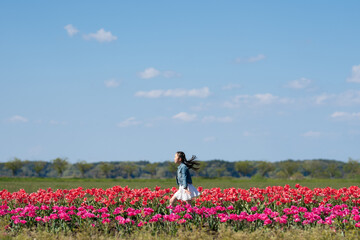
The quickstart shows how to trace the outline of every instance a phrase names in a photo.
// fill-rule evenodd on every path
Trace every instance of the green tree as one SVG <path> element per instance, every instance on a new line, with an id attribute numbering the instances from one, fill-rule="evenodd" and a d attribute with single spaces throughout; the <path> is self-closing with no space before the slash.
<path id="1" fill-rule="evenodd" d="M 293 160 L 287 160 L 285 161 L 281 161 L 279 164 L 280 169 L 284 172 L 287 178 L 290 178 L 296 171 L 297 173 L 298 167 L 299 169 L 299 164 Z"/>
<path id="2" fill-rule="evenodd" d="M 15 176 L 22 167 L 24 164 L 20 159 L 15 157 L 14 159 L 5 163 L 5 167 L 11 170 L 12 171 L 12 175 Z"/>
<path id="3" fill-rule="evenodd" d="M 223 176 L 223 174 L 226 170 L 226 168 L 224 167 L 217 167 L 215 170 L 217 178 L 218 177 L 219 177 Z"/>
<path id="4" fill-rule="evenodd" d="M 52 161 L 53 167 L 57 172 L 60 177 L 61 177 L 63 173 L 66 169 L 69 163 L 68 164 L 67 158 L 57 158 L 53 160 Z"/>
<path id="5" fill-rule="evenodd" d="M 307 160 L 303 162 L 303 167 L 310 177 L 315 178 L 328 177 L 330 176 L 328 172 L 325 171 L 325 164 L 323 163 L 319 160 Z"/>
<path id="6" fill-rule="evenodd" d="M 254 170 L 254 167 L 251 161 L 240 161 L 235 163 L 235 170 L 242 176 L 247 176 L 249 177 Z"/>
<path id="7" fill-rule="evenodd" d="M 178 165 L 176 163 L 172 162 L 168 162 L 168 170 L 171 174 L 175 175 L 177 171 Z"/>
<path id="8" fill-rule="evenodd" d="M 132 177 L 131 176 L 133 173 L 137 168 L 137 166 L 131 163 L 126 163 L 128 164 L 125 164 L 122 166 L 123 170 L 127 173 L 127 177 L 128 179 Z"/>
<path id="9" fill-rule="evenodd" d="M 343 168 L 345 173 L 346 173 L 348 177 L 354 177 L 358 175 L 360 171 L 360 165 L 358 160 L 355 160 L 351 158 L 349 158 L 347 163 L 345 164 Z"/>
<path id="10" fill-rule="evenodd" d="M 257 163 L 256 166 L 257 169 L 259 174 L 263 177 L 270 172 L 276 169 L 275 168 L 275 167 L 273 163 L 264 161 L 261 161 Z"/>
<path id="11" fill-rule="evenodd" d="M 207 162 L 201 161 L 199 161 L 199 165 L 195 166 L 196 167 L 200 169 L 196 171 L 195 172 L 196 176 L 206 176 L 208 175 L 207 168 L 208 165 Z"/>
<path id="12" fill-rule="evenodd" d="M 113 164 L 102 162 L 99 166 L 103 174 L 104 174 L 107 179 L 109 176 L 110 171 L 114 168 Z"/>
<path id="13" fill-rule="evenodd" d="M 286 179 L 287 177 L 287 175 L 283 170 L 281 170 L 279 171 L 275 174 L 276 179 L 277 178 Z"/>
<path id="14" fill-rule="evenodd" d="M 146 164 L 144 168 L 144 170 L 150 173 L 152 179 L 156 174 L 157 170 L 157 168 L 159 163 L 148 163 L 150 164 Z"/>
<path id="15" fill-rule="evenodd" d="M 40 172 L 44 169 L 47 163 L 42 161 L 38 161 L 34 163 L 34 169 L 38 176 L 40 176 Z"/>
<path id="16" fill-rule="evenodd" d="M 329 174 L 330 178 L 336 178 L 341 177 L 341 172 L 340 172 L 338 164 L 334 163 L 330 163 L 327 168 L 326 171 Z"/>
<path id="17" fill-rule="evenodd" d="M 292 180 L 300 180 L 304 179 L 304 177 L 302 173 L 298 172 L 294 173 L 290 178 Z"/>
<path id="18" fill-rule="evenodd" d="M 86 172 L 90 170 L 93 166 L 93 164 L 89 163 L 88 163 L 84 160 L 78 162 L 77 161 L 76 166 L 79 170 L 81 174 L 81 177 L 84 178 Z"/>

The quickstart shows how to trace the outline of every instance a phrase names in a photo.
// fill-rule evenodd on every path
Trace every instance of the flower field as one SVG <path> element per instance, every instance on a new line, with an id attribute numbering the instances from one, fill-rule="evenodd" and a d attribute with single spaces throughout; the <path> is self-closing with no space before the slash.
<path id="1" fill-rule="evenodd" d="M 254 231 L 260 229 L 302 229 L 306 230 L 320 226 L 329 227 L 335 231 L 355 230 L 360 227 L 360 188 L 356 186 L 346 188 L 334 189 L 329 187 L 312 189 L 297 184 L 293 189 L 289 185 L 247 189 L 235 188 L 219 189 L 221 188 L 204 189 L 200 187 L 201 196 L 194 200 L 190 206 L 180 201 L 171 213 L 168 206 L 170 197 L 178 190 L 174 188 L 164 188 L 156 187 L 152 190 L 148 188 L 134 189 L 118 186 L 106 189 L 97 188 L 89 189 L 80 188 L 65 190 L 40 189 L 36 192 L 27 193 L 23 190 L 12 193 L 4 189 L 0 193 L 0 218 L 2 222 L 6 222 L 5 230 L 9 232 L 15 232 L 25 229 L 31 229 L 44 230 L 48 232 L 75 232 L 90 228 L 98 232 L 130 234 L 143 229 L 154 233 L 159 232 L 170 234 L 176 233 L 180 229 L 192 230 L 200 228 L 216 232 L 221 227 L 235 231 Z"/>

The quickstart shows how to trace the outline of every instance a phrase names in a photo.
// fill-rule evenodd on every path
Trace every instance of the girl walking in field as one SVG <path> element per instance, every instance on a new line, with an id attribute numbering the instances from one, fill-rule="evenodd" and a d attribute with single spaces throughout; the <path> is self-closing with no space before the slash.
<path id="1" fill-rule="evenodd" d="M 176 181 L 179 186 L 179 189 L 173 196 L 170 200 L 170 205 L 168 206 L 174 207 L 175 203 L 175 200 L 180 200 L 185 201 L 189 204 L 191 204 L 191 199 L 199 196 L 200 194 L 196 188 L 192 185 L 192 181 L 191 176 L 189 170 L 190 169 L 198 170 L 200 168 L 194 167 L 199 165 L 199 161 L 195 161 L 196 157 L 196 156 L 193 155 L 191 159 L 187 160 L 184 152 L 179 151 L 175 154 L 174 161 L 175 163 L 179 165 L 177 170 Z M 171 208 L 170 208 L 170 212 L 172 212 Z"/>

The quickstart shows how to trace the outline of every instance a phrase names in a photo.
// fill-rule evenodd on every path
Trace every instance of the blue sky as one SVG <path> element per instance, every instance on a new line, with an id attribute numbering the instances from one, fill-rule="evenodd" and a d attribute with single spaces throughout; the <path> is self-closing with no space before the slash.
<path id="1" fill-rule="evenodd" d="M 132 160 L 163 161 L 173 159 L 174 152 L 181 150 L 189 155 L 196 154 L 200 160 L 221 159 L 232 161 L 241 160 L 259 160 L 276 161 L 288 159 L 308 159 L 323 158 L 347 161 L 348 157 L 360 159 L 360 30 L 359 1 L 105 1 L 0 1 L 0 162 L 16 158 L 48 161 L 57 157 L 67 157 L 72 163 L 83 159 L 90 162 Z"/>

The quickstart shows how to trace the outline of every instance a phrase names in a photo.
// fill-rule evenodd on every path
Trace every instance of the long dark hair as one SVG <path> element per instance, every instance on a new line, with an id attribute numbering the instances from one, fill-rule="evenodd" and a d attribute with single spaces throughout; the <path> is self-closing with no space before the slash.
<path id="1" fill-rule="evenodd" d="M 182 163 L 183 163 L 190 169 L 199 170 L 199 168 L 198 167 L 194 167 L 199 165 L 201 164 L 197 161 L 195 161 L 196 157 L 197 156 L 193 155 L 192 156 L 190 160 L 187 160 L 184 152 L 180 151 L 178 151 L 177 154 L 179 158 L 180 158 Z"/>

